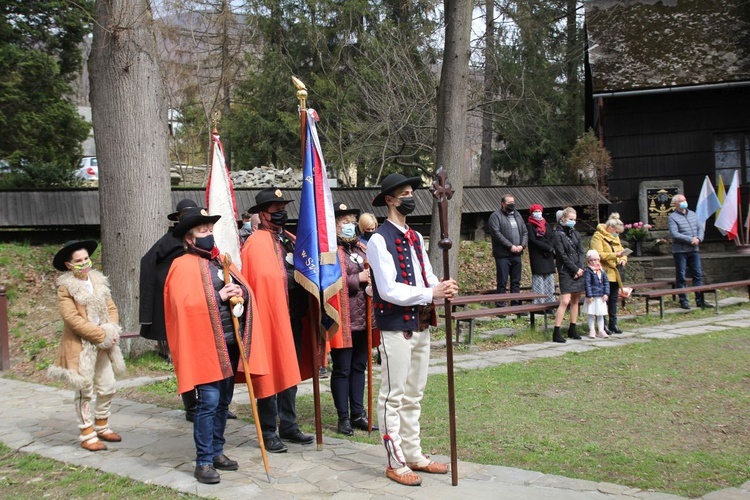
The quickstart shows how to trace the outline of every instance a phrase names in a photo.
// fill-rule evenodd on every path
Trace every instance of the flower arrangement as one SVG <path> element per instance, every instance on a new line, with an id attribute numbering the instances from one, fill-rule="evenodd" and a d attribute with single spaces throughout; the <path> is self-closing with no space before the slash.
<path id="1" fill-rule="evenodd" d="M 629 239 L 635 241 L 644 241 L 647 237 L 652 226 L 649 224 L 640 221 L 630 224 L 625 224 L 625 230 L 626 228 L 625 236 Z"/>

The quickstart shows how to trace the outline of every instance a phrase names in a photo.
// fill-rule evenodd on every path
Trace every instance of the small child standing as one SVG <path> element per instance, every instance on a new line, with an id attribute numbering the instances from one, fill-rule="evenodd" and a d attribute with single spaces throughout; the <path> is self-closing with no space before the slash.
<path id="1" fill-rule="evenodd" d="M 584 277 L 585 281 L 586 300 L 584 304 L 583 311 L 587 315 L 589 330 L 589 338 L 593 339 L 597 336 L 595 332 L 594 321 L 599 332 L 598 336 L 602 338 L 608 337 L 604 330 L 604 316 L 608 314 L 607 302 L 610 291 L 609 283 L 606 272 L 602 271 L 599 255 L 597 251 L 592 249 L 587 252 L 586 257 L 587 266 Z"/>

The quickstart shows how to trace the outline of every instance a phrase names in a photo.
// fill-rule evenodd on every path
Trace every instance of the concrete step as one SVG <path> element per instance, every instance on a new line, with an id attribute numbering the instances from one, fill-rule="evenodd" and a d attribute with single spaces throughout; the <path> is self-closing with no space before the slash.
<path id="1" fill-rule="evenodd" d="M 654 267 L 652 273 L 652 279 L 656 281 L 663 279 L 670 279 L 675 277 L 675 269 L 674 265 L 669 267 Z"/>

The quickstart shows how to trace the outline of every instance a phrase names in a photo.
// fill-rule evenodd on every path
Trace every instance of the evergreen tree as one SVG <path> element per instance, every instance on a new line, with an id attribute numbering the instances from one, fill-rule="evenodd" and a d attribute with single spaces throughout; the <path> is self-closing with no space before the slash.
<path id="1" fill-rule="evenodd" d="M 514 184 L 542 182 L 546 183 L 565 182 L 567 170 L 566 158 L 583 129 L 583 113 L 582 90 L 578 77 L 583 62 L 583 47 L 575 13 L 577 2 L 566 0 L 506 0 L 500 10 L 509 22 L 500 33 L 500 40 L 497 46 L 497 96 L 495 130 L 500 147 L 495 153 L 494 167 L 510 175 L 507 182 Z"/>
<path id="2" fill-rule="evenodd" d="M 81 68 L 80 43 L 90 28 L 88 24 L 92 1 L 81 1 L 73 7 L 64 0 L 0 0 L 3 15 L 0 21 L 0 126 L 4 132 L 0 136 L 0 157 L 11 167 L 11 173 L 3 176 L 0 183 L 10 187 L 43 187 L 73 183 L 71 173 L 77 162 L 81 149 L 80 144 L 87 136 L 89 127 L 66 96 L 71 94 L 70 82 Z"/>

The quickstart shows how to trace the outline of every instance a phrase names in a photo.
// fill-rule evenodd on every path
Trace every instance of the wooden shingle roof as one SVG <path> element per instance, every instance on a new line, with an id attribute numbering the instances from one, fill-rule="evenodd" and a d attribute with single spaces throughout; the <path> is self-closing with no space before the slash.
<path id="1" fill-rule="evenodd" d="M 98 226 L 100 222 L 98 189 L 79 189 L 31 191 L 0 190 L 0 228 L 71 227 Z M 498 209 L 502 194 L 512 194 L 515 198 L 515 203 L 519 210 L 527 210 L 531 204 L 540 203 L 548 210 L 570 206 L 580 207 L 594 204 L 597 200 L 601 206 L 610 202 L 592 186 L 556 186 L 524 186 L 464 187 L 462 214 L 488 214 Z M 372 207 L 370 201 L 379 192 L 379 188 L 366 188 L 360 189 L 343 188 L 331 190 L 334 203 L 343 203 L 352 208 L 358 208 L 365 212 L 371 212 L 380 218 L 385 217 L 388 211 L 383 207 Z M 426 189 L 416 190 L 417 203 L 413 217 L 428 217 L 432 212 L 433 195 Z M 181 199 L 190 198 L 199 205 L 205 205 L 205 191 L 201 189 L 171 191 L 172 207 Z M 242 212 L 254 205 L 255 196 L 259 190 L 237 189 L 235 193 L 238 210 Z M 286 206 L 291 221 L 297 220 L 301 193 L 300 189 L 284 189 L 284 196 L 295 201 Z"/>
<path id="2" fill-rule="evenodd" d="M 746 0 L 589 0 L 584 3 L 593 93 L 750 81 L 750 11 Z"/>

